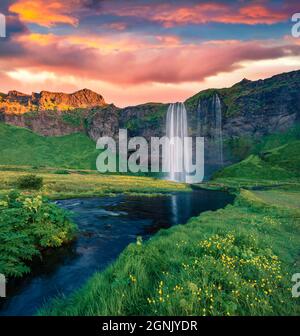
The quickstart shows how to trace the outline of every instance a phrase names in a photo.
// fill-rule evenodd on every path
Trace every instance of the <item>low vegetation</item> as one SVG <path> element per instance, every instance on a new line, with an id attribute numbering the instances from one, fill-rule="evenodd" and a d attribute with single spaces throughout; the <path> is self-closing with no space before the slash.
<path id="1" fill-rule="evenodd" d="M 41 251 L 48 248 L 57 247 L 73 239 L 76 231 L 76 227 L 68 218 L 66 213 L 55 205 L 50 203 L 40 195 L 34 196 L 30 196 L 13 191 L 3 197 L 2 195 L 0 202 L 0 266 L 0 273 L 4 274 L 8 277 L 18 277 L 30 271 L 29 262 L 35 257 L 41 256 Z"/>
<path id="2" fill-rule="evenodd" d="M 215 174 L 214 179 L 226 178 L 243 179 L 248 179 L 253 181 L 266 180 L 280 181 L 285 180 L 300 180 L 300 139 L 299 128 L 296 128 L 292 134 L 279 135 L 279 134 L 267 137 L 263 141 L 252 148 L 252 154 L 242 161 L 230 166 Z M 293 135 L 295 138 L 290 139 Z"/>
<path id="3" fill-rule="evenodd" d="M 154 178 L 114 175 L 105 175 L 90 171 L 81 171 L 67 170 L 69 172 L 45 169 L 35 169 L 23 167 L 11 167 L 5 166 L 0 169 L 0 193 L 5 194 L 16 187 L 16 181 L 27 176 L 29 172 L 35 172 L 39 177 L 43 179 L 43 186 L 39 192 L 43 195 L 53 199 L 79 197 L 98 196 L 109 195 L 119 193 L 145 193 L 149 194 L 156 193 L 167 193 L 173 191 L 187 191 L 191 190 L 189 186 L 182 184 Z M 31 193 L 36 193 L 33 189 Z"/>
<path id="4" fill-rule="evenodd" d="M 145 243 L 139 238 L 135 244 L 129 245 L 115 262 L 103 272 L 95 274 L 83 288 L 68 297 L 56 298 L 40 311 L 40 315 L 238 315 L 300 315 L 299 300 L 291 296 L 292 274 L 299 273 L 300 219 L 300 160 L 300 142 L 297 136 L 280 136 L 274 135 L 255 145 L 248 144 L 251 155 L 244 160 L 217 173 L 205 187 L 231 189 L 237 194 L 235 203 L 215 212 L 206 212 L 192 219 L 186 224 L 162 230 Z M 20 276 L 30 270 L 28 262 L 48 248 L 57 247 L 73 239 L 76 229 L 64 212 L 46 199 L 111 195 L 118 193 L 157 195 L 174 191 L 190 191 L 189 186 L 153 178 L 115 175 L 102 175 L 92 170 L 82 161 L 84 156 L 94 160 L 96 156 L 82 135 L 44 140 L 28 131 L 25 135 L 25 147 L 30 153 L 23 154 L 24 148 L 9 147 L 6 139 L 1 138 L 4 149 L 0 169 L 0 256 L 0 272 L 10 276 Z M 85 150 L 83 156 L 72 143 L 76 137 Z M 26 161 L 30 155 L 37 156 L 36 166 Z M 31 182 L 41 178 L 43 184 L 34 188 Z M 33 150 L 29 144 L 33 141 L 44 149 L 39 152 L 36 146 Z M 68 147 L 55 148 L 63 140 Z M 0 125 L 7 132 L 14 130 Z M 241 155 L 247 155 L 239 148 Z M 66 148 L 69 156 L 65 158 Z M 10 191 L 16 188 L 20 191 Z"/>
<path id="5" fill-rule="evenodd" d="M 19 177 L 16 184 L 19 189 L 39 190 L 42 188 L 43 184 L 43 178 L 32 174 L 31 175 L 27 175 Z"/>
<path id="6" fill-rule="evenodd" d="M 96 159 L 99 154 L 94 142 L 84 134 L 74 134 L 58 137 L 44 137 L 36 134 L 29 130 L 0 123 L 0 144 L 1 150 L 0 161 L 0 165 L 6 165 L 46 167 L 68 168 L 79 169 L 96 169 Z"/>
<path id="7" fill-rule="evenodd" d="M 138 240 L 136 244 L 132 244 L 125 250 L 117 261 L 104 272 L 95 274 L 82 289 L 69 297 L 54 300 L 51 305 L 40 311 L 41 315 L 219 315 L 299 315 L 299 302 L 291 297 L 291 277 L 299 265 L 300 223 L 298 209 L 287 209 L 280 199 L 269 203 L 255 192 L 242 191 L 235 204 L 214 212 L 207 212 L 198 217 L 191 219 L 188 224 L 162 231 L 145 244 Z"/>

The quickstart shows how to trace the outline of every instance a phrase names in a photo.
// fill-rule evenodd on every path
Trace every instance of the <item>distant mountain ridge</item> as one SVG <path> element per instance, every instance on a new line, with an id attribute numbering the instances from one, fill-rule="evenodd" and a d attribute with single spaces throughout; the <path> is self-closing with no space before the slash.
<path id="1" fill-rule="evenodd" d="M 59 92 L 42 91 L 39 93 L 33 93 L 30 95 L 13 90 L 8 92 L 8 94 L 1 94 L 0 101 L 0 110 L 6 114 L 23 114 L 28 112 L 46 110 L 58 110 L 62 111 L 66 110 L 70 110 L 78 108 L 87 108 L 102 107 L 107 105 L 103 97 L 103 96 L 88 89 L 83 89 L 70 94 Z"/>
<path id="2" fill-rule="evenodd" d="M 216 124 L 214 105 L 215 95 L 219 97 L 222 109 L 222 131 L 224 140 L 225 160 L 226 164 L 246 157 L 249 148 L 256 142 L 264 136 L 278 132 L 285 132 L 297 123 L 300 123 L 300 70 L 279 74 L 263 80 L 251 81 L 245 79 L 228 88 L 204 90 L 185 101 L 188 118 L 188 131 L 190 136 L 201 136 L 205 138 L 206 154 L 206 162 L 214 165 L 215 158 L 214 151 L 214 135 Z M 103 136 L 110 136 L 117 139 L 119 128 L 126 128 L 130 137 L 135 136 L 142 136 L 149 140 L 150 137 L 158 137 L 166 135 L 166 117 L 169 104 L 151 103 L 119 108 L 112 104 L 107 105 L 103 96 L 85 88 L 72 94 L 54 93 L 43 91 L 38 94 L 26 95 L 16 91 L 11 91 L 8 95 L 0 94 L 0 120 L 11 125 L 28 128 L 34 132 L 46 136 L 61 136 L 79 132 L 86 134 L 94 141 Z M 232 154 L 237 152 L 241 155 Z"/>

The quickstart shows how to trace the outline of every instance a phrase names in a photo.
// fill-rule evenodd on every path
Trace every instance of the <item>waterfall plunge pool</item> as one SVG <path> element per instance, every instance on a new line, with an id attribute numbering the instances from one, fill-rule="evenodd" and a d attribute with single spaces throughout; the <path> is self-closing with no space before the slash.
<path id="1" fill-rule="evenodd" d="M 79 237 L 73 244 L 51 251 L 44 255 L 42 261 L 34 264 L 30 275 L 18 280 L 8 283 L 7 299 L 0 298 L 0 315 L 23 316 L 32 315 L 50 299 L 61 294 L 68 295 L 83 285 L 94 272 L 103 270 L 118 257 L 127 245 L 135 241 L 137 236 L 142 236 L 144 240 L 149 238 L 161 229 L 165 229 L 174 225 L 187 223 L 188 219 L 205 211 L 220 209 L 233 202 L 234 196 L 220 191 L 199 190 L 190 192 L 175 193 L 156 197 L 138 196 L 127 196 L 123 195 L 112 197 L 60 200 L 56 201 L 56 205 L 73 212 L 73 220 L 77 223 L 79 230 Z"/>

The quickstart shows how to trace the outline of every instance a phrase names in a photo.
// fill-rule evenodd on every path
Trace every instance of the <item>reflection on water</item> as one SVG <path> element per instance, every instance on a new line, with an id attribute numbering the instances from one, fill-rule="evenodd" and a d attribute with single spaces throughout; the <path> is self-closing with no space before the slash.
<path id="1" fill-rule="evenodd" d="M 67 295 L 82 285 L 96 271 L 102 270 L 108 265 L 115 260 L 128 244 L 135 241 L 137 236 L 142 236 L 145 240 L 162 228 L 167 228 L 173 225 L 186 223 L 189 218 L 197 215 L 204 211 L 218 209 L 233 201 L 233 197 L 224 192 L 208 191 L 201 190 L 189 193 L 179 193 L 157 197 L 119 196 L 108 198 L 97 198 L 65 200 L 55 202 L 64 209 L 73 211 L 73 217 L 80 230 L 78 238 L 74 243 L 54 251 L 49 251 L 44 254 L 42 259 L 34 262 L 30 276 L 8 283 L 7 299 L 0 299 L 0 315 L 32 315 L 49 299 L 60 294 Z"/>

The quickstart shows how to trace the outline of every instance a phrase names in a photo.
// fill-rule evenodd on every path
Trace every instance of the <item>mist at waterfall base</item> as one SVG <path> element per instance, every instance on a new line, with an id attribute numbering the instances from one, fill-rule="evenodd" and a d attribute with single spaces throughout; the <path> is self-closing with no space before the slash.
<path id="1" fill-rule="evenodd" d="M 197 151 L 200 151 L 197 147 L 192 149 L 188 148 L 188 144 L 184 140 L 189 137 L 188 130 L 188 120 L 187 111 L 184 103 L 174 103 L 169 105 L 166 121 L 166 136 L 171 141 L 167 155 L 167 159 L 169 166 L 169 173 L 167 177 L 168 180 L 179 182 L 190 183 L 189 173 L 190 169 L 189 164 L 194 161 L 192 156 L 193 154 L 198 155 Z M 204 179 L 208 179 L 214 171 L 218 170 L 224 166 L 223 146 L 222 117 L 222 108 L 219 96 L 215 94 L 211 102 L 211 110 L 213 114 L 210 119 L 212 123 L 209 130 L 209 134 L 207 134 L 206 126 L 207 122 L 206 117 L 203 112 L 201 101 L 199 101 L 197 121 L 197 137 L 203 137 L 209 135 L 209 140 L 212 145 L 210 148 L 211 153 L 204 153 L 209 155 L 202 153 L 203 157 L 214 157 L 215 164 L 203 164 L 205 168 Z M 204 146 L 200 148 L 204 152 Z M 173 140 L 178 138 L 180 141 Z M 183 171 L 180 167 L 184 167 Z"/>

